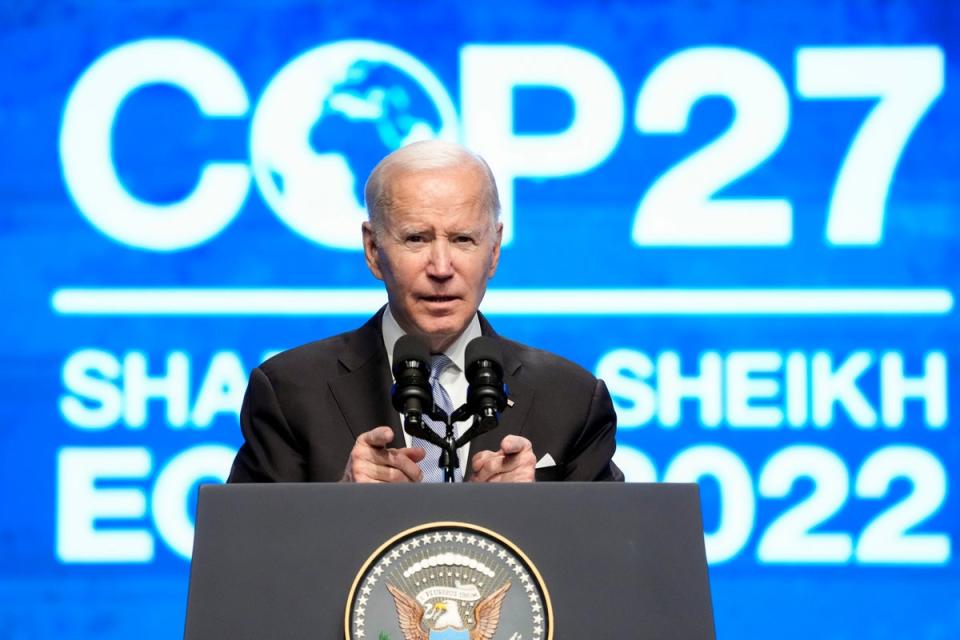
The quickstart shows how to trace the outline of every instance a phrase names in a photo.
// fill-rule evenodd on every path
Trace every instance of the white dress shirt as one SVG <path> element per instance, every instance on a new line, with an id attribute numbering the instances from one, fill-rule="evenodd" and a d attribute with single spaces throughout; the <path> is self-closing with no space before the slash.
<path id="1" fill-rule="evenodd" d="M 473 339 L 482 335 L 478 317 L 476 313 L 465 330 L 443 353 L 454 363 L 444 370 L 439 377 L 439 381 L 450 397 L 454 411 L 466 402 L 468 384 L 465 374 L 465 352 L 467 344 Z M 388 304 L 382 318 L 382 335 L 392 373 L 394 345 L 405 333 L 394 317 Z M 459 466 L 462 474 L 466 475 L 469 452 L 469 443 L 458 449 Z M 472 424 L 472 419 L 454 423 L 457 438 Z M 406 447 L 411 446 L 412 437 L 404 431 Z M 401 426 L 403 420 L 401 414 Z"/>

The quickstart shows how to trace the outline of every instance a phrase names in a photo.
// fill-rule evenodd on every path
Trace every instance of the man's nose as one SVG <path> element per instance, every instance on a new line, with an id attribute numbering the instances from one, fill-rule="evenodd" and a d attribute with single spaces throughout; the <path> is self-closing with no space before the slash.
<path id="1" fill-rule="evenodd" d="M 427 268 L 427 274 L 432 277 L 437 278 L 448 278 L 453 275 L 452 254 L 449 243 L 445 239 L 439 238 L 431 243 L 430 258 Z"/>

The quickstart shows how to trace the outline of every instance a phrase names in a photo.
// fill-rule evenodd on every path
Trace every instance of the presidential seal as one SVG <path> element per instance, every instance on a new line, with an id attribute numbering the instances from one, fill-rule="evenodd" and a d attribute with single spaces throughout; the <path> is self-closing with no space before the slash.
<path id="1" fill-rule="evenodd" d="M 547 590 L 536 568 L 516 546 L 495 532 L 466 523 L 435 522 L 401 532 L 374 552 L 357 575 L 348 598 L 345 617 L 345 638 L 351 640 L 552 640 L 552 611 Z"/>

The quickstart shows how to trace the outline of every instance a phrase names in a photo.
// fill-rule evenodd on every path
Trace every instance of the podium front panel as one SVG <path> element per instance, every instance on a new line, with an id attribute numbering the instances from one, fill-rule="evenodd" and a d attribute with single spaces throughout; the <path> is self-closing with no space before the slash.
<path id="1" fill-rule="evenodd" d="M 689 484 L 559 483 L 555 484 L 453 485 L 388 485 L 298 484 L 203 486 L 200 491 L 185 636 L 188 640 L 343 639 L 347 602 L 352 586 L 372 554 L 397 534 L 433 522 L 461 522 L 492 531 L 515 545 L 539 572 L 552 604 L 552 637 L 559 640 L 644 639 L 708 640 L 715 637 L 697 487 Z"/>

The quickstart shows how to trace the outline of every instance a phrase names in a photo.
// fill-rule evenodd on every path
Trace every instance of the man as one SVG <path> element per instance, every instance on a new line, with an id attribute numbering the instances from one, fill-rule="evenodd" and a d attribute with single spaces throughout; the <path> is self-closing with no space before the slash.
<path id="1" fill-rule="evenodd" d="M 616 419 L 606 386 L 577 365 L 550 354 L 499 337 L 477 309 L 499 262 L 502 231 L 497 190 L 491 171 L 481 158 L 452 143 L 429 141 L 409 145 L 385 157 L 372 172 L 364 192 L 370 220 L 361 226 L 367 268 L 386 285 L 389 303 L 360 329 L 278 354 L 253 371 L 241 411 L 241 427 L 245 440 L 234 462 L 229 482 L 305 481 L 416 482 L 437 478 L 438 448 L 405 434 L 389 398 L 393 346 L 404 333 L 423 337 L 435 357 L 434 395 L 448 396 L 451 409 L 466 399 L 464 351 L 468 342 L 479 335 L 494 336 L 501 344 L 510 400 L 497 429 L 480 436 L 461 449 L 458 476 L 473 482 L 527 482 L 535 480 L 623 480 L 623 475 L 614 463 Z M 458 425 L 458 436 L 469 424 Z"/>

